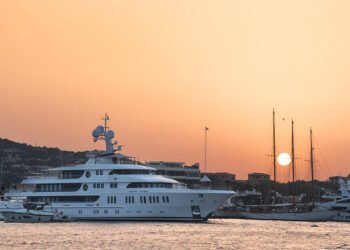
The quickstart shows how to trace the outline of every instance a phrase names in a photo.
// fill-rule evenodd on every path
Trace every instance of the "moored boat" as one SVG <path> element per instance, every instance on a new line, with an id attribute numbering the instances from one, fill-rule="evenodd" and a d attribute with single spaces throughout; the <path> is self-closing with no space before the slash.
<path id="1" fill-rule="evenodd" d="M 314 149 L 313 144 L 313 132 L 310 128 L 310 163 L 311 177 L 312 191 L 311 189 L 312 197 L 312 204 L 304 205 L 296 204 L 295 195 L 295 156 L 294 133 L 294 120 L 292 120 L 291 125 L 291 158 L 290 160 L 292 168 L 292 194 L 293 200 L 292 204 L 287 205 L 285 204 L 280 204 L 280 207 L 277 205 L 258 206 L 256 210 L 252 210 L 248 212 L 242 212 L 241 214 L 244 218 L 248 219 L 265 220 L 277 220 L 300 221 L 324 221 L 333 220 L 337 213 L 336 211 L 333 211 L 327 208 L 323 208 L 315 204 L 314 199 L 314 157 L 313 153 Z M 276 182 L 276 160 L 275 129 L 275 125 L 273 127 L 273 147 L 274 155 L 273 153 L 274 161 L 274 177 Z M 275 112 L 273 110 L 273 124 L 275 124 Z"/>
<path id="2" fill-rule="evenodd" d="M 54 220 L 54 213 L 49 212 L 32 210 L 23 209 L 19 209 L 17 210 L 13 210 L 3 211 L 2 213 L 5 222 L 30 223 L 49 222 Z"/>
<path id="3" fill-rule="evenodd" d="M 265 220 L 275 220 L 298 221 L 328 221 L 333 220 L 337 213 L 333 211 L 326 209 L 319 209 L 317 208 L 311 211 L 302 211 L 294 210 L 292 209 L 285 212 L 271 211 L 273 212 L 256 212 L 258 213 L 250 212 L 245 212 L 241 213 L 242 217 L 246 219 Z"/>
<path id="4" fill-rule="evenodd" d="M 2 212 L 12 210 L 23 209 L 23 201 L 21 200 L 2 200 L 4 201 L 0 201 L 0 221 L 3 220 L 4 220 L 4 218 L 2 214 Z"/>

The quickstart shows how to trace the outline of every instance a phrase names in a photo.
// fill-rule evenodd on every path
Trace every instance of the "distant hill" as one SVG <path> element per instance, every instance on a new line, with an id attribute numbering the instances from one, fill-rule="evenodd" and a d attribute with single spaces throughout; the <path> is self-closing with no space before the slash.
<path id="1" fill-rule="evenodd" d="M 19 143 L 6 139 L 0 138 L 0 183 L 2 181 L 4 186 L 8 186 L 15 183 L 19 183 L 25 176 L 33 174 L 41 170 L 63 165 L 67 165 L 85 163 L 87 151 L 79 152 L 68 151 L 60 150 L 59 148 L 39 147 L 30 145 L 23 143 Z M 2 178 L 1 177 L 1 158 L 3 161 L 3 165 Z"/>

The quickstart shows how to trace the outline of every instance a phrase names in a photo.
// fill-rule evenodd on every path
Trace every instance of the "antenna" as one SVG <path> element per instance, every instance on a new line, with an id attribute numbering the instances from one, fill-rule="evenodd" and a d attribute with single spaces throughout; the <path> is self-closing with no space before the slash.
<path id="1" fill-rule="evenodd" d="M 105 132 L 110 128 L 106 125 L 108 125 L 108 122 L 110 119 L 107 113 L 105 113 L 105 116 L 101 119 L 104 120 L 104 130 Z"/>
<path id="2" fill-rule="evenodd" d="M 0 195 L 2 191 L 3 181 L 3 172 L 4 158 L 2 153 L 1 158 L 1 163 L 0 178 Z"/>
<path id="3" fill-rule="evenodd" d="M 205 150 L 204 154 L 205 152 L 204 158 L 205 172 L 203 177 L 201 178 L 200 182 L 203 183 L 209 183 L 209 188 L 211 188 L 211 181 L 207 176 L 207 131 L 210 129 L 207 127 L 205 127 Z"/>
<path id="4" fill-rule="evenodd" d="M 312 201 L 313 207 L 315 206 L 314 201 L 314 159 L 313 152 L 314 148 L 313 147 L 312 128 L 310 128 L 310 164 L 311 172 L 311 176 L 312 184 L 311 182 L 312 188 L 311 187 L 312 195 Z"/>
<path id="5" fill-rule="evenodd" d="M 274 175 L 274 183 L 276 183 L 276 144 L 275 127 L 275 110 L 273 107 L 273 159 Z"/>
<path id="6" fill-rule="evenodd" d="M 294 121 L 292 118 L 292 147 L 291 151 L 292 155 L 292 189 L 293 203 L 294 208 L 295 206 L 295 154 L 294 149 L 295 151 L 294 146 Z"/>
<path id="7" fill-rule="evenodd" d="M 205 177 L 207 173 L 207 131 L 210 129 L 207 127 L 205 127 L 205 162 L 204 160 L 205 168 Z"/>

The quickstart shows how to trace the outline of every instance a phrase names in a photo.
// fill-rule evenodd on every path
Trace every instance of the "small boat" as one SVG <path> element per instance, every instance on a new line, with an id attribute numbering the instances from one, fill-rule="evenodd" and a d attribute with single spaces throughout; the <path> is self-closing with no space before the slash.
<path id="1" fill-rule="evenodd" d="M 54 211 L 49 211 L 48 208 L 51 204 L 43 203 L 25 203 L 22 208 L 2 210 L 2 215 L 5 222 L 29 223 L 50 222 L 67 222 L 72 221 L 71 218 L 56 210 Z"/>
<path id="2" fill-rule="evenodd" d="M 326 209 L 321 209 L 315 208 L 314 210 L 306 212 L 306 211 L 291 210 L 284 212 L 272 211 L 274 212 L 260 212 L 256 213 L 252 212 L 241 213 L 242 216 L 247 219 L 264 220 L 274 220 L 297 221 L 330 221 L 336 216 L 337 212 Z"/>
<path id="3" fill-rule="evenodd" d="M 4 200 L 0 201 L 0 221 L 4 220 L 3 215 L 2 217 L 2 212 L 10 210 L 21 209 L 23 209 L 23 201 L 21 200 Z"/>
<path id="4" fill-rule="evenodd" d="M 5 222 L 13 222 L 28 223 L 49 222 L 54 220 L 54 213 L 41 211 L 33 210 L 21 209 L 17 209 L 19 210 L 13 210 L 3 211 L 2 213 Z"/>

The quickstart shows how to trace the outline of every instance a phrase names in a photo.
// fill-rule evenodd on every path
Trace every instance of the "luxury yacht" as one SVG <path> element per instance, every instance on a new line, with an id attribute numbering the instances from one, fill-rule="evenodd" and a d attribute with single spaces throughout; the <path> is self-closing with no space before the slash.
<path id="1" fill-rule="evenodd" d="M 321 206 L 332 210 L 337 211 L 337 215 L 334 218 L 334 220 L 339 221 L 343 221 L 350 222 L 350 180 L 345 181 L 341 179 L 340 179 L 338 183 L 339 183 L 339 187 L 340 195 L 335 194 L 333 195 L 324 195 L 320 198 L 325 199 L 330 201 L 323 203 L 321 203 Z"/>
<path id="2" fill-rule="evenodd" d="M 324 195 L 320 198 L 325 199 L 330 201 L 323 203 L 320 205 L 334 210 L 340 210 L 338 211 L 345 210 L 350 210 L 350 180 L 345 181 L 341 179 L 338 181 L 339 187 L 340 195 L 334 194 L 336 195 Z"/>
<path id="3" fill-rule="evenodd" d="M 26 197 L 27 202 L 48 202 L 47 211 L 56 211 L 76 220 L 156 220 L 179 221 L 206 221 L 216 209 L 235 193 L 231 191 L 223 191 L 204 189 L 189 189 L 183 184 L 175 180 L 156 174 L 156 169 L 142 165 L 131 157 L 121 154 L 122 146 L 114 140 L 114 132 L 107 127 L 108 116 L 104 116 L 105 126 L 98 126 L 92 133 L 94 141 L 103 140 L 107 146 L 105 152 L 91 156 L 86 164 L 60 167 L 48 170 L 46 174 L 41 176 L 29 177 L 22 181 L 23 189 L 11 190 L 4 196 L 8 198 Z"/>

